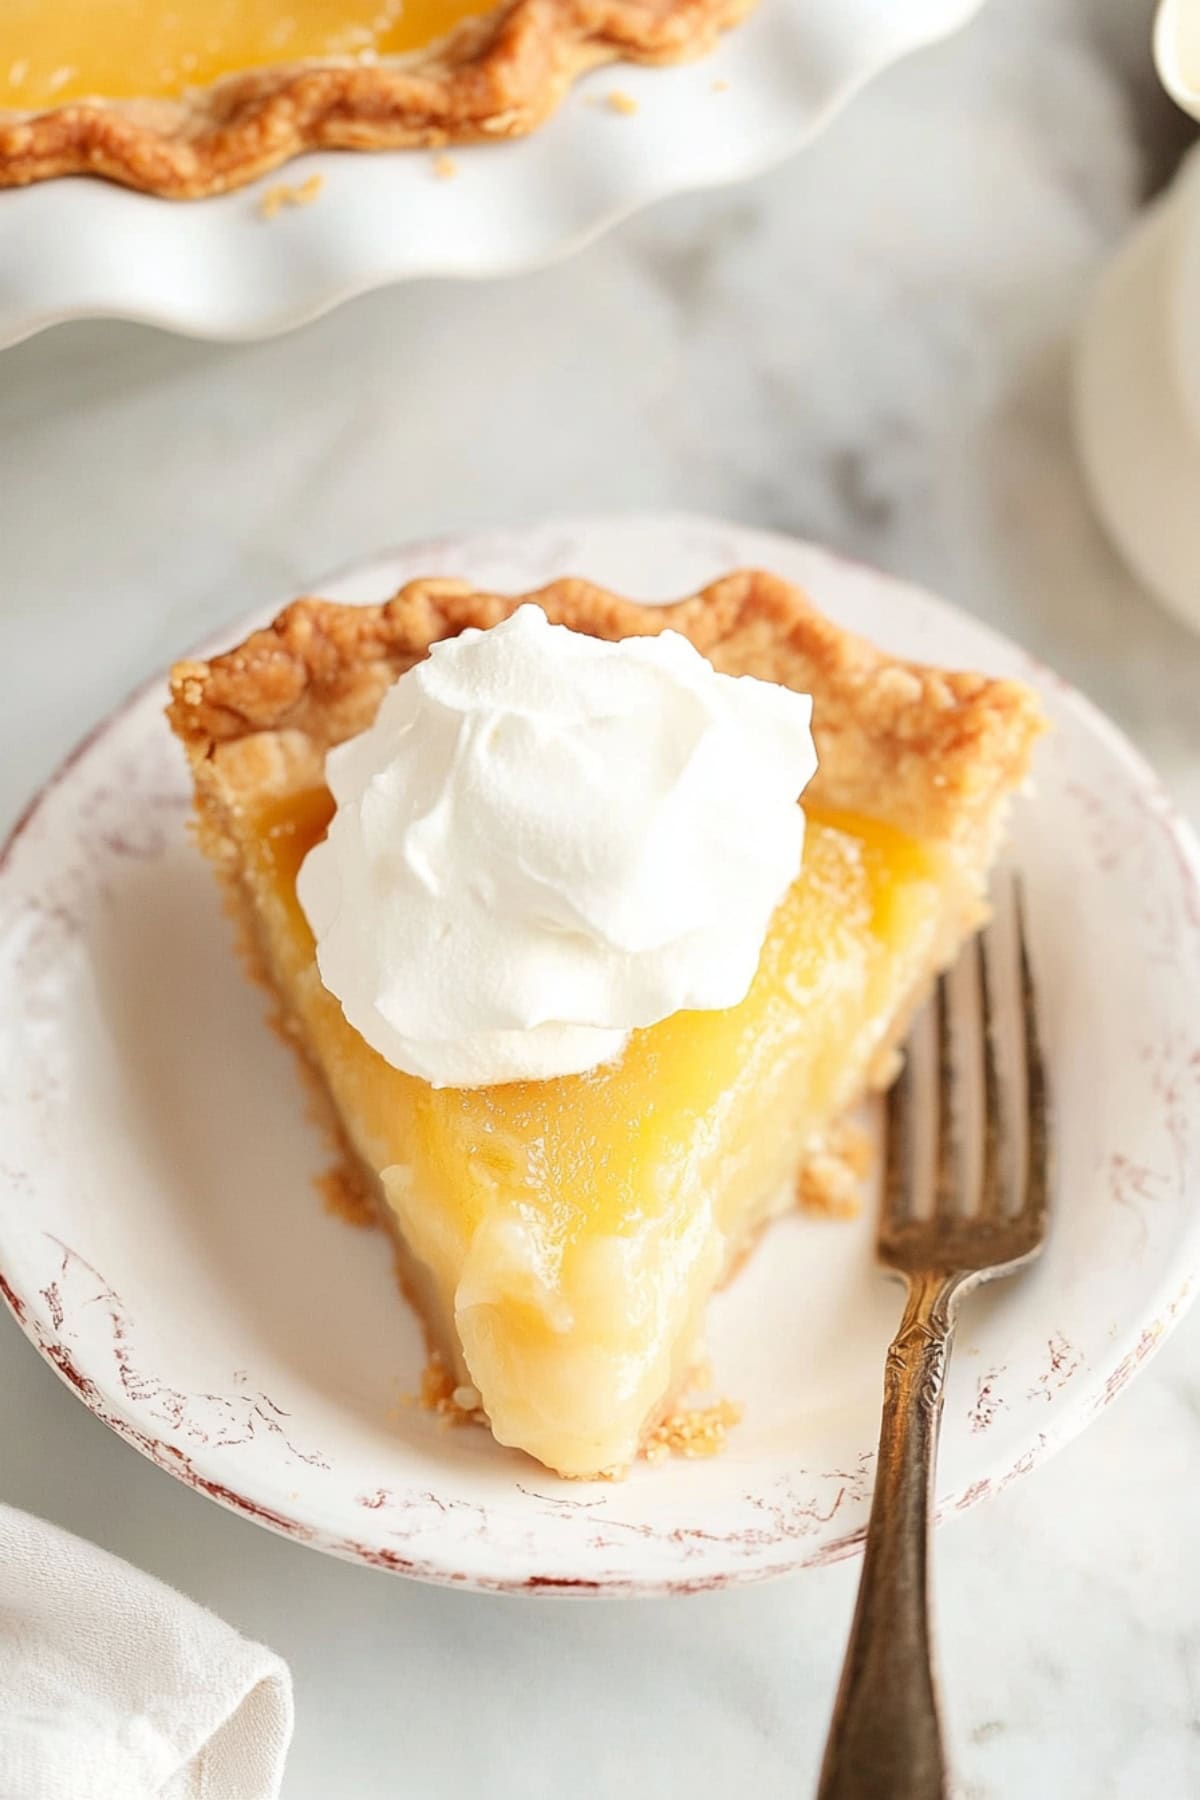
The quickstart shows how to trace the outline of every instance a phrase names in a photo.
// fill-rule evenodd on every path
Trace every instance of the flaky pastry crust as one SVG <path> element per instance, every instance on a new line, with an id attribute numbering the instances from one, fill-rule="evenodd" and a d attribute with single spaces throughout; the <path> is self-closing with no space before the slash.
<path id="1" fill-rule="evenodd" d="M 350 606 L 311 598 L 298 600 L 237 648 L 207 663 L 179 663 L 172 674 L 171 722 L 196 764 L 256 765 L 255 779 L 267 774 L 263 758 L 250 754 L 250 741 L 270 734 L 295 759 L 306 762 L 370 724 L 384 690 L 441 639 L 498 622 L 527 600 L 541 606 L 551 620 L 605 640 L 679 630 L 722 672 L 755 675 L 812 695 L 819 770 L 805 797 L 820 805 L 874 816 L 916 837 L 967 847 L 990 830 L 1000 801 L 1023 777 L 1043 720 L 1035 696 L 1019 683 L 936 669 L 889 656 L 817 612 L 800 591 L 765 571 L 745 570 L 728 575 L 691 597 L 664 607 L 638 605 L 578 578 L 561 579 L 527 595 L 505 596 L 478 591 L 466 582 L 444 579 L 413 580 L 382 606 Z"/>
<path id="2" fill-rule="evenodd" d="M 420 51 L 374 63 L 311 62 L 256 69 L 189 92 L 179 100 L 81 101 L 37 113 L 0 112 L 0 187 L 25 185 L 63 175 L 95 174 L 165 198 L 200 198 L 234 189 L 306 150 L 432 147 L 521 136 L 531 131 L 553 110 L 575 78 L 592 67 L 618 59 L 661 64 L 702 54 L 749 10 L 754 0 L 503 0 L 490 13 L 464 21 L 439 42 Z"/>

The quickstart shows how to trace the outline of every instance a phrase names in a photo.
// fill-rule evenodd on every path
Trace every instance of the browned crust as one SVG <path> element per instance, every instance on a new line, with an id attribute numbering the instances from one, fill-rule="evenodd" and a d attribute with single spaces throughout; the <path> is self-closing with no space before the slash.
<path id="1" fill-rule="evenodd" d="M 1035 695 L 1018 683 L 930 668 L 888 656 L 818 613 L 798 590 L 765 571 L 733 572 L 687 600 L 665 607 L 642 607 L 577 578 L 559 580 L 532 594 L 501 597 L 446 578 L 411 581 L 384 605 L 362 607 L 302 598 L 236 648 L 208 663 L 180 663 L 172 673 L 171 723 L 196 764 L 226 761 L 227 747 L 266 735 L 304 762 L 369 725 L 384 689 L 437 641 L 473 626 L 489 627 L 531 598 L 555 621 L 608 640 L 675 629 L 683 633 L 721 670 L 771 679 L 814 696 L 814 728 L 821 768 L 809 792 L 814 801 L 882 819 L 915 836 L 968 845 L 991 828 L 1000 798 L 1022 779 L 1043 720 Z"/>
<path id="2" fill-rule="evenodd" d="M 468 19 L 437 44 L 412 55 L 371 64 L 316 63 L 269 68 L 230 77 L 175 101 L 85 101 L 34 114 L 0 113 L 0 187 L 21 186 L 62 175 L 93 174 L 166 198 L 198 198 L 229 191 L 307 150 L 427 147 L 525 135 L 550 114 L 574 79 L 590 67 L 620 59 L 659 64 L 702 54 L 748 11 L 754 0 L 508 0 L 481 18 Z"/>

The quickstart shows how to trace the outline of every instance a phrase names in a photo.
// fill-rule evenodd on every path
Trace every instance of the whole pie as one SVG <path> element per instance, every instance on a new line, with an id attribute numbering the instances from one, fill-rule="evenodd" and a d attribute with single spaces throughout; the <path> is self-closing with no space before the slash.
<path id="1" fill-rule="evenodd" d="M 701 54 L 748 10 L 753 0 L 377 0 L 55 0 L 4 0 L 0 8 L 0 188 L 62 175 L 97 174 L 164 197 L 198 197 L 227 191 L 311 148 L 374 149 L 482 141 L 523 135 L 542 121 L 581 72 L 617 58 L 658 64 Z"/>
<path id="2" fill-rule="evenodd" d="M 819 615 L 798 591 L 766 573 L 738 572 L 672 607 L 643 608 L 579 580 L 560 580 L 531 596 L 500 597 L 452 580 L 416 580 L 382 606 L 354 607 L 305 598 L 222 657 L 175 667 L 169 716 L 193 768 L 199 836 L 241 920 L 251 965 L 277 996 L 280 1020 L 317 1085 L 352 1181 L 395 1233 L 406 1290 L 456 1381 L 471 1388 L 497 1439 L 572 1477 L 626 1468 L 686 1383 L 709 1298 L 802 1183 L 819 1197 L 845 1179 L 834 1150 L 845 1112 L 894 1073 L 895 1048 L 932 979 L 984 917 L 986 878 L 1012 791 L 1024 778 L 1041 721 L 1035 698 L 1018 684 L 896 661 Z M 389 1065 L 357 1034 L 322 981 L 295 885 L 299 866 L 330 822 L 326 753 L 370 725 L 386 689 L 440 639 L 505 619 L 525 599 L 576 631 L 611 640 L 674 628 L 721 672 L 752 675 L 811 694 L 819 770 L 804 798 L 807 823 L 801 872 L 775 913 L 747 998 L 725 1011 L 677 1013 L 632 1034 L 619 1061 L 581 1075 L 468 1089 L 436 1088 Z"/>

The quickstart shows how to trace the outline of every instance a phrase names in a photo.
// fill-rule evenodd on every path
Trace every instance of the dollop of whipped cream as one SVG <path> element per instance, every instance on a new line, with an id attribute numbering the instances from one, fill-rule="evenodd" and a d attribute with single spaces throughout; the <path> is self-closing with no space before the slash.
<path id="1" fill-rule="evenodd" d="M 552 624 L 528 603 L 501 624 L 441 642 L 385 694 L 372 727 L 330 752 L 326 774 L 337 806 L 326 839 L 309 853 L 298 876 L 299 900 L 315 935 L 320 976 L 354 1027 L 392 1066 L 439 1086 L 468 1087 L 581 1073 L 619 1057 L 631 1031 L 684 1009 L 725 1009 L 745 998 L 773 911 L 799 870 L 805 827 L 797 798 L 816 769 L 809 698 L 756 678 L 721 675 L 677 632 L 606 643 Z"/>

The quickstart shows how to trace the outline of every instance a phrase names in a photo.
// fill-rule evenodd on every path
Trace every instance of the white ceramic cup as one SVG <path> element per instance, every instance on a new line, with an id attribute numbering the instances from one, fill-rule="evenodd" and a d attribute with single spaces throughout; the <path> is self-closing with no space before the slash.
<path id="1" fill-rule="evenodd" d="M 1082 328 L 1075 370 L 1076 427 L 1083 466 L 1096 508 L 1124 558 L 1143 583 L 1194 628 L 1200 631 L 1200 147 L 1190 154 L 1170 192 L 1155 203 L 1100 282 Z"/>
<path id="2" fill-rule="evenodd" d="M 1200 0 L 1159 0 L 1153 33 L 1153 52 L 1156 69 L 1163 86 L 1180 107 L 1194 118 L 1200 119 Z"/>
<path id="3" fill-rule="evenodd" d="M 1101 280 L 1083 324 L 1076 363 L 1076 424 L 1082 462 L 1096 508 L 1121 553 L 1139 579 L 1189 624 L 1200 631 L 1200 145 L 1187 157 L 1170 191 L 1155 202 Z M 1162 84 L 1182 108 L 1200 120 L 1200 0 L 1161 0 L 1154 30 L 1155 59 Z"/>

